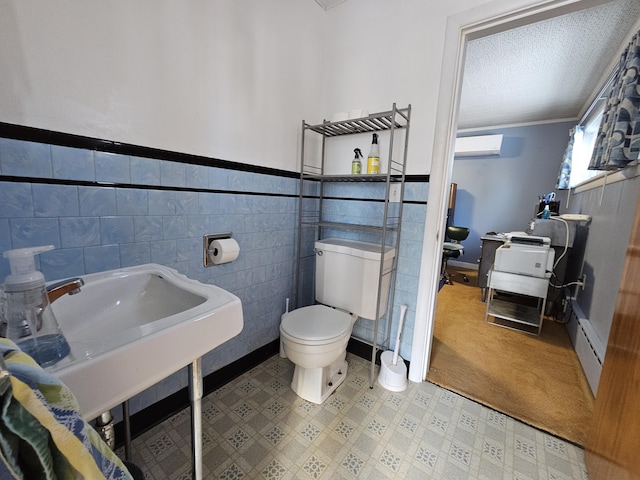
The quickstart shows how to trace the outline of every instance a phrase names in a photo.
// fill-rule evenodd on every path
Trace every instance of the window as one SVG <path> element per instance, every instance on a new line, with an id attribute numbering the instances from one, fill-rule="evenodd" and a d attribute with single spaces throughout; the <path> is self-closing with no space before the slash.
<path id="1" fill-rule="evenodd" d="M 570 181 L 570 187 L 574 187 L 597 175 L 602 172 L 592 170 L 588 170 L 599 128 L 604 112 L 606 101 L 601 99 L 594 107 L 582 123 L 582 129 L 575 132 Z"/>

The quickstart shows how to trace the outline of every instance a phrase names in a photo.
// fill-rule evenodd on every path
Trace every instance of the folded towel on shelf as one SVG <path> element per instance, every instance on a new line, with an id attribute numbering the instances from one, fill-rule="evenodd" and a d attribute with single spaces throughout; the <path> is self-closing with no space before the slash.
<path id="1" fill-rule="evenodd" d="M 10 340 L 0 338 L 0 353 L 4 358 L 9 377 L 0 380 L 5 383 L 0 390 L 0 479 L 40 478 L 50 480 L 85 479 L 99 479 L 116 480 L 132 478 L 123 463 L 102 440 L 99 435 L 81 416 L 78 404 L 72 392 L 53 375 L 42 369 L 31 357 L 24 353 Z"/>

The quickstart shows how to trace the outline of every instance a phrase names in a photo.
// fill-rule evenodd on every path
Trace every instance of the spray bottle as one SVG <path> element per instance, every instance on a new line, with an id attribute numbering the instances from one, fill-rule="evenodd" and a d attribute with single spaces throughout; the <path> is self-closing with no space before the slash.
<path id="1" fill-rule="evenodd" d="M 362 152 L 359 148 L 355 148 L 354 150 L 355 156 L 352 162 L 351 169 L 351 173 L 354 174 L 361 174 L 362 172 L 362 164 L 360 159 L 363 158 Z"/>
<path id="2" fill-rule="evenodd" d="M 69 354 L 70 348 L 60 328 L 51 308 L 45 285 L 44 275 L 35 268 L 35 255 L 53 249 L 52 245 L 47 246 L 9 250 L 4 253 L 4 257 L 9 259 L 11 272 L 7 277 L 3 286 L 4 290 L 4 310 L 7 324 L 6 329 L 6 337 L 12 340 L 25 352 L 43 367 L 54 364 Z"/>
<path id="3" fill-rule="evenodd" d="M 367 174 L 378 174 L 380 170 L 380 159 L 378 141 L 378 135 L 373 132 L 373 136 L 371 148 L 368 158 L 367 167 Z"/>

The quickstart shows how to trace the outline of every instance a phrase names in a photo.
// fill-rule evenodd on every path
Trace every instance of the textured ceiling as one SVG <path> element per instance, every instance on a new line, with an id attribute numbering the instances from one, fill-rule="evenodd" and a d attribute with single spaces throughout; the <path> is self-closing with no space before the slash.
<path id="1" fill-rule="evenodd" d="M 617 0 L 604 5 L 593 7 L 477 39 L 468 42 L 463 79 L 458 128 L 464 129 L 572 118 L 577 118 L 600 85 L 608 67 L 618 52 L 627 34 L 640 16 L 640 0 Z"/>

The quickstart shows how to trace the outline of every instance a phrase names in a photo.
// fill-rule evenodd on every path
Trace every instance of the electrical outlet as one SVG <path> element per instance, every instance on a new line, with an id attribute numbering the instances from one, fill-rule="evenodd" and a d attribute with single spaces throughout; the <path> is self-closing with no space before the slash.
<path id="1" fill-rule="evenodd" d="M 587 279 L 587 278 L 586 274 L 583 274 L 580 279 L 579 283 L 578 284 L 580 287 L 582 291 L 583 289 L 584 291 Z"/>
<path id="2" fill-rule="evenodd" d="M 399 184 L 390 184 L 389 187 L 389 201 L 392 203 L 400 203 L 401 185 Z"/>

